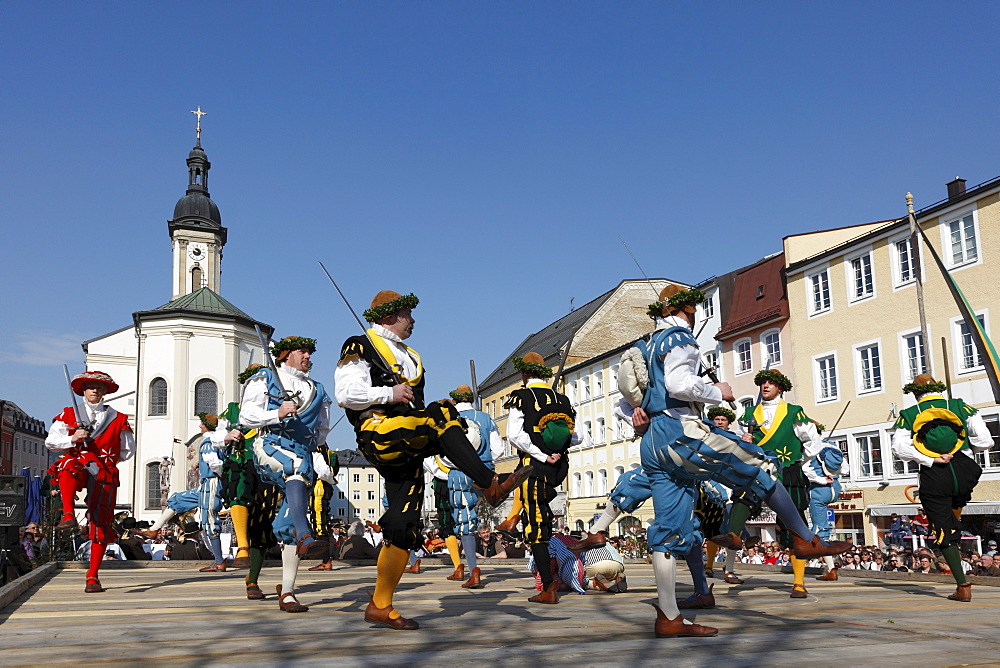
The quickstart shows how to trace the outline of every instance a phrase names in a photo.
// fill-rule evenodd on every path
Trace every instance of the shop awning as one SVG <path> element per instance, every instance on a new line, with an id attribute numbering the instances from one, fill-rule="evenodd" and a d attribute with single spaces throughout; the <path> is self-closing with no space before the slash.
<path id="1" fill-rule="evenodd" d="M 871 505 L 867 508 L 870 516 L 889 516 L 894 513 L 902 515 L 914 516 L 921 504 L 917 503 L 915 504 L 881 504 Z M 963 510 L 963 514 L 980 515 L 1000 515 L 1000 501 L 982 501 L 980 502 L 970 502 Z"/>

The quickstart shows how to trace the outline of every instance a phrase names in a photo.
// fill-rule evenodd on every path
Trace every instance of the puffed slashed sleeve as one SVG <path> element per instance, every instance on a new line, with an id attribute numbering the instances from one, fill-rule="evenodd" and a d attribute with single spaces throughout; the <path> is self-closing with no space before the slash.
<path id="1" fill-rule="evenodd" d="M 342 407 L 358 411 L 367 409 L 370 405 L 392 403 L 392 387 L 373 387 L 371 383 L 371 371 L 369 362 L 357 357 L 349 360 L 342 360 L 338 365 L 335 371 L 335 394 L 337 403 Z"/>
<path id="2" fill-rule="evenodd" d="M 526 453 L 533 458 L 543 462 L 547 460 L 548 456 L 532 443 L 528 434 L 524 431 L 523 424 L 524 417 L 522 412 L 518 409 L 512 406 L 508 410 L 507 437 L 512 446 L 521 451 Z"/>
<path id="3" fill-rule="evenodd" d="M 240 411 L 240 420 L 242 424 L 251 427 L 258 428 L 279 423 L 278 409 L 268 410 L 267 382 L 264 376 L 260 376 L 247 381 L 245 386 Z"/>
<path id="4" fill-rule="evenodd" d="M 902 428 L 897 428 L 892 436 L 891 449 L 896 456 L 905 461 L 913 461 L 928 467 L 932 466 L 934 462 L 932 458 L 917 451 L 912 442 L 912 436 L 909 430 Z"/>
<path id="5" fill-rule="evenodd" d="M 719 404 L 723 402 L 721 390 L 713 385 L 706 383 L 697 373 L 699 358 L 697 348 L 691 345 L 682 345 L 671 348 L 663 357 L 664 375 L 666 388 L 671 397 L 683 401 L 689 401 L 710 404 Z"/>
<path id="6" fill-rule="evenodd" d="M 128 426 L 120 433 L 120 456 L 122 461 L 131 459 L 135 454 L 137 450 L 134 433 L 130 426 Z"/>
<path id="7" fill-rule="evenodd" d="M 794 424 L 794 433 L 803 445 L 803 451 L 806 458 L 811 458 L 817 456 L 824 447 L 827 447 L 817 429 L 815 423 L 811 422 L 803 422 Z"/>
<path id="8" fill-rule="evenodd" d="M 56 452 L 72 448 L 73 444 L 71 438 L 68 425 L 60 420 L 55 420 L 50 427 L 48 435 L 45 441 L 46 448 Z"/>

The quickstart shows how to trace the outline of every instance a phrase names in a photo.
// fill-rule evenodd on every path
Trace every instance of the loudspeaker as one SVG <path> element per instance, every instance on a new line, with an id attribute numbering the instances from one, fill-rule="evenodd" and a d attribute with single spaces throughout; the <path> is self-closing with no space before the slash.
<path id="1" fill-rule="evenodd" d="M 27 478 L 20 475 L 13 476 L 0 476 L 0 527 L 19 527 L 24 525 L 26 520 L 26 504 Z"/>

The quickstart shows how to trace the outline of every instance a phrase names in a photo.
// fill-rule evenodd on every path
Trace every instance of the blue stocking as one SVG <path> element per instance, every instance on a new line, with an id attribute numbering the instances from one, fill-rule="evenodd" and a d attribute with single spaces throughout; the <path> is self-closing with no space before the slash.
<path id="1" fill-rule="evenodd" d="M 815 534 L 809 529 L 784 486 L 777 483 L 765 498 L 765 502 L 774 512 L 788 530 L 793 532 L 807 542 L 811 541 Z"/>
<path id="2" fill-rule="evenodd" d="M 705 565 L 701 545 L 697 545 L 691 549 L 685 557 L 688 566 L 691 574 L 696 594 L 708 595 L 709 591 L 708 583 L 705 573 Z"/>
<path id="3" fill-rule="evenodd" d="M 285 486 L 285 494 L 289 509 L 289 515 L 293 522 L 296 535 L 299 539 L 307 534 L 311 534 L 311 530 L 307 516 L 307 490 L 304 482 L 300 480 L 288 480 Z"/>

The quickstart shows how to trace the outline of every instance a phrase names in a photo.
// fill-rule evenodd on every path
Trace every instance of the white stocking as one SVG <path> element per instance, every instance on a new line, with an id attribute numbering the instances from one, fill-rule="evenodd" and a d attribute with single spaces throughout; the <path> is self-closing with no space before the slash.
<path id="1" fill-rule="evenodd" d="M 734 573 L 734 569 L 737 552 L 735 549 L 727 548 L 725 560 L 724 573 Z"/>
<path id="2" fill-rule="evenodd" d="M 823 556 L 823 560 L 827 568 L 828 572 L 834 570 L 835 566 L 834 558 L 831 556 Z"/>
<path id="3" fill-rule="evenodd" d="M 292 544 L 283 546 L 281 555 L 282 565 L 282 596 L 286 593 L 294 593 L 295 582 L 300 559 L 296 553 L 296 546 L 293 542 Z"/>
<path id="4" fill-rule="evenodd" d="M 664 552 L 654 551 L 652 555 L 652 562 L 657 590 L 658 604 L 660 609 L 668 619 L 676 619 L 680 614 L 675 598 L 676 578 L 676 559 Z"/>
<path id="5" fill-rule="evenodd" d="M 160 529 L 177 514 L 175 511 L 168 507 L 163 510 L 160 516 L 150 528 L 151 531 L 157 531 Z"/>
<path id="6" fill-rule="evenodd" d="M 611 525 L 620 515 L 622 511 L 618 507 L 611 503 L 608 503 L 601 516 L 590 529 L 588 533 L 596 533 L 602 531 L 607 531 Z"/>

